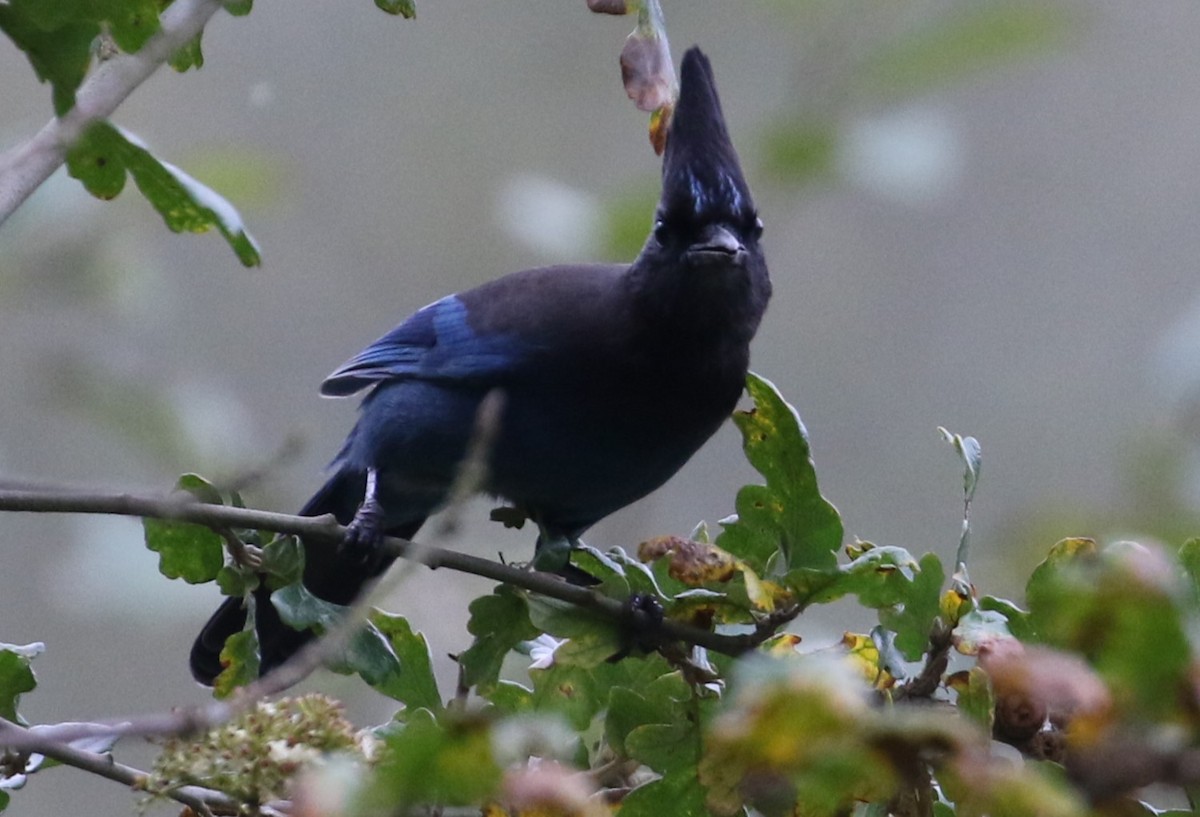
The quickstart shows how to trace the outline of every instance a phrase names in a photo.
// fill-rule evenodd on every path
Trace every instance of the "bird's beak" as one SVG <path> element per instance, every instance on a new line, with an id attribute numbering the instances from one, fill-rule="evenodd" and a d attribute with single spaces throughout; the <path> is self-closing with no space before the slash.
<path id="1" fill-rule="evenodd" d="M 706 228 L 700 239 L 690 246 L 685 254 L 689 263 L 698 266 L 725 265 L 739 265 L 744 264 L 747 254 L 745 247 L 737 237 L 726 227 L 719 225 L 712 225 Z"/>

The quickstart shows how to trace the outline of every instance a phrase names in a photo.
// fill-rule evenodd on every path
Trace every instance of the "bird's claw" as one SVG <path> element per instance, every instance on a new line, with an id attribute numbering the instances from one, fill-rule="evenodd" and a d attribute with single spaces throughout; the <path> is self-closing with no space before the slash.
<path id="1" fill-rule="evenodd" d="M 234 565 L 240 568 L 253 571 L 257 571 L 263 564 L 263 550 L 244 541 L 231 530 L 226 530 L 221 532 L 225 540 L 226 548 Z"/>
<path id="2" fill-rule="evenodd" d="M 372 500 L 363 503 L 346 529 L 341 546 L 341 553 L 351 562 L 362 565 L 370 564 L 377 556 L 384 534 L 381 527 L 382 509 L 378 502 Z"/>
<path id="3" fill-rule="evenodd" d="M 665 615 L 664 609 L 658 598 L 648 593 L 634 592 L 625 600 L 619 625 L 621 630 L 623 644 L 622 649 L 607 659 L 610 663 L 618 661 L 634 653 L 648 654 L 657 650 L 664 644 L 661 628 Z"/>

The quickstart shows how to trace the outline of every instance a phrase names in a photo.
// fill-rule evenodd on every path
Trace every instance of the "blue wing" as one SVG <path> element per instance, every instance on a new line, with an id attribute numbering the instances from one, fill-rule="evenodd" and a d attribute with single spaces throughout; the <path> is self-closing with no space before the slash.
<path id="1" fill-rule="evenodd" d="M 517 367 L 523 357 L 520 343 L 507 333 L 477 333 L 468 322 L 466 305 L 456 294 L 427 305 L 340 367 L 325 379 L 320 390 L 325 396 L 347 396 L 383 381 L 401 379 L 476 381 L 497 381 Z"/>

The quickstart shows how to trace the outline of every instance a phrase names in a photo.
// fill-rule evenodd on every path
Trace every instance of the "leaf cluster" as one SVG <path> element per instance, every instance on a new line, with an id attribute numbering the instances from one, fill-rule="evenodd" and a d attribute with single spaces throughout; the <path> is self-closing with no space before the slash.
<path id="1" fill-rule="evenodd" d="M 290 797 L 301 811 L 316 807 L 315 792 L 336 792 L 341 814 L 364 815 L 430 807 L 473 807 L 490 814 L 661 815 L 1090 815 L 1153 813 L 1135 795 L 1146 783 L 1194 784 L 1200 734 L 1194 635 L 1200 622 L 1200 538 L 1174 552 L 1127 542 L 1102 546 L 1086 538 L 1058 542 L 1031 575 L 1021 604 L 976 592 L 961 565 L 950 580 L 937 555 L 856 541 L 844 546 L 839 513 L 819 492 L 806 431 L 797 414 L 768 381 L 752 375 L 746 384 L 754 405 L 736 417 L 748 458 L 764 480 L 738 492 L 735 515 L 722 520 L 714 542 L 703 524 L 688 537 L 662 537 L 643 543 L 636 554 L 581 548 L 571 560 L 599 580 L 594 592 L 711 631 L 747 636 L 725 654 L 666 639 L 654 630 L 653 617 L 609 616 L 506 584 L 471 603 L 470 646 L 458 654 L 459 683 L 449 696 L 437 686 L 427 641 L 402 617 L 375 610 L 329 662 L 336 671 L 353 672 L 400 706 L 390 723 L 357 733 L 330 714 L 338 746 L 299 729 L 232 723 L 193 742 L 173 741 L 148 788 L 158 795 L 183 784 L 211 786 L 255 808 L 269 798 Z M 227 697 L 259 675 L 254 605 L 271 602 L 290 625 L 324 632 L 338 627 L 345 610 L 312 596 L 302 586 L 303 546 L 292 537 L 147 519 L 144 534 L 165 575 L 191 582 L 214 581 L 249 607 L 248 628 L 227 643 L 215 694 Z M 876 627 L 812 649 L 801 642 L 805 610 L 849 597 L 877 613 Z M 42 648 L 0 646 L 0 716 L 19 722 L 18 699 L 35 687 L 30 662 Z M 190 474 L 176 486 L 193 501 L 239 505 L 241 500 Z M 977 442 L 949 434 L 965 464 L 964 497 L 973 497 L 981 461 Z M 5 786 L 21 785 L 36 765 L 6 764 Z M 1017 765 L 996 759 L 997 740 L 1015 747 L 1025 759 Z M 305 699 L 285 699 L 273 713 L 303 710 Z M 199 767 L 224 752 L 238 761 Z"/>

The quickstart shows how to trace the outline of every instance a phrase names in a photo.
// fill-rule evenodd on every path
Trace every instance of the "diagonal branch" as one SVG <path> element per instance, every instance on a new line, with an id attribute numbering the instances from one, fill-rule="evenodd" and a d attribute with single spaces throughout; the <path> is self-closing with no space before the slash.
<path id="1" fill-rule="evenodd" d="M 88 751 L 68 744 L 55 734 L 34 731 L 0 717 L 0 736 L 14 744 L 20 743 L 22 752 L 42 754 L 63 764 L 77 768 L 126 785 L 135 789 L 141 788 L 149 777 L 147 772 L 115 761 L 110 755 Z M 198 814 L 241 814 L 241 803 L 221 792 L 197 786 L 184 786 L 163 795 L 189 807 Z"/>
<path id="2" fill-rule="evenodd" d="M 176 0 L 160 15 L 161 28 L 136 53 L 118 55 L 102 63 L 77 90 L 75 106 L 61 117 L 53 119 L 30 139 L 0 155 L 0 226 L 65 160 L 68 149 L 89 125 L 111 116 L 125 99 L 178 50 L 198 35 L 215 12 L 223 6 L 221 0 Z"/>

